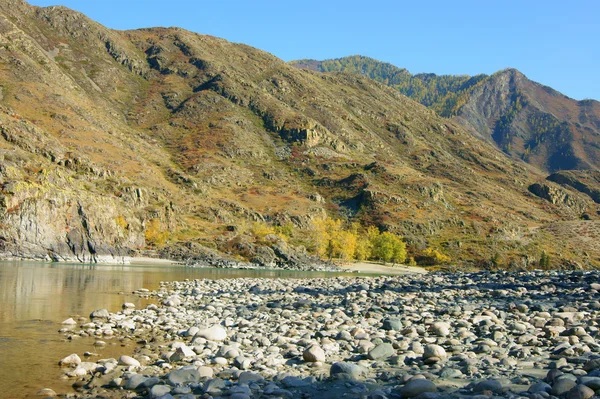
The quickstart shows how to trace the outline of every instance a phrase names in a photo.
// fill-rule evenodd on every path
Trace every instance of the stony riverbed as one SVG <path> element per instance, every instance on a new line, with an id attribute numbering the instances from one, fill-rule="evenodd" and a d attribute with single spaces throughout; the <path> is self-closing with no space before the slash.
<path id="1" fill-rule="evenodd" d="M 163 284 L 158 292 L 138 291 L 138 295 L 156 298 L 158 304 L 137 310 L 127 303 L 118 314 L 97 309 L 88 320 L 67 320 L 62 333 L 71 340 L 78 336 L 96 336 L 98 346 L 115 339 L 139 342 L 138 349 L 117 359 L 100 359 L 92 354 L 73 354 L 60 361 L 64 378 L 72 378 L 79 397 L 134 398 L 367 398 L 371 399 L 461 397 L 477 398 L 508 397 L 588 399 L 600 392 L 600 272 L 532 272 L 516 274 L 505 273 L 437 274 L 361 278 L 196 280 Z"/>

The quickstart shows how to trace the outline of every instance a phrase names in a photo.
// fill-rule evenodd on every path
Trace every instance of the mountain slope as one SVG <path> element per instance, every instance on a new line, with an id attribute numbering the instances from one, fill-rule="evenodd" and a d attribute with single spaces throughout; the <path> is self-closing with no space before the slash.
<path id="1" fill-rule="evenodd" d="M 0 79 L 3 88 L 0 103 L 0 146 L 2 191 L 0 195 L 0 251 L 3 257 L 28 257 L 90 261 L 115 260 L 149 249 L 191 254 L 215 250 L 268 265 L 290 259 L 296 252 L 280 241 L 269 242 L 252 228 L 257 223 L 272 226 L 294 226 L 287 243 L 311 248 L 311 221 L 327 215 L 378 227 L 404 235 L 412 255 L 417 256 L 427 247 L 440 249 L 460 262 L 486 262 L 496 253 L 502 253 L 504 265 L 523 266 L 534 264 L 544 249 L 566 262 L 595 265 L 599 255 L 563 245 L 553 246 L 552 233 L 536 229 L 549 223 L 578 222 L 582 213 L 596 219 L 597 204 L 572 188 L 560 188 L 524 164 L 513 162 L 489 143 L 473 139 L 470 132 L 395 91 L 368 78 L 346 74 L 321 74 L 294 68 L 266 52 L 172 27 L 119 32 L 108 29 L 80 14 L 62 7 L 37 8 L 18 0 L 0 3 Z M 528 188 L 538 181 L 549 189 L 536 196 Z"/>
<path id="2" fill-rule="evenodd" d="M 515 158 L 523 160 L 543 170 L 551 172 L 566 169 L 600 169 L 600 103 L 593 100 L 575 101 L 550 88 L 531 81 L 517 70 L 507 69 L 491 75 L 465 76 L 422 74 L 412 75 L 406 70 L 366 57 L 352 56 L 333 60 L 320 61 L 310 60 L 293 61 L 291 65 L 323 72 L 340 71 L 364 75 L 395 88 L 411 98 L 433 109 L 442 116 L 453 117 L 475 135 L 495 143 L 501 150 Z"/>

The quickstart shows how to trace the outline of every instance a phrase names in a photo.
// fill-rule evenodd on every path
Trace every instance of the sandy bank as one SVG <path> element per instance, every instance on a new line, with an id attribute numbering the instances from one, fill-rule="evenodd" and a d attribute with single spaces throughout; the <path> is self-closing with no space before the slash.
<path id="1" fill-rule="evenodd" d="M 417 274 L 426 274 L 428 271 L 421 267 L 408 266 L 402 265 L 390 266 L 367 262 L 358 262 L 345 264 L 339 266 L 342 271 L 346 270 L 369 274 L 383 274 L 394 275 Z"/>
<path id="2" fill-rule="evenodd" d="M 158 265 L 164 265 L 177 264 L 177 262 L 172 260 L 164 259 L 160 258 L 142 257 L 131 257 L 127 259 L 129 259 L 129 263 L 131 264 L 135 264 Z"/>

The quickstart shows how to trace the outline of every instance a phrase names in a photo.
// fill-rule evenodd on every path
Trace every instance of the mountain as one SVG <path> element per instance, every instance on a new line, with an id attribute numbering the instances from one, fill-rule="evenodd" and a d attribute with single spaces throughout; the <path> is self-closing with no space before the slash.
<path id="1" fill-rule="evenodd" d="M 293 61 L 290 65 L 322 72 L 340 71 L 364 75 L 395 88 L 409 97 L 433 109 L 442 116 L 451 117 L 474 134 L 497 145 L 502 151 L 516 159 L 521 159 L 544 171 L 553 172 L 568 169 L 585 169 L 600 170 L 600 102 L 593 100 L 575 101 L 550 88 L 532 81 L 515 69 L 506 69 L 489 76 L 485 75 L 467 76 L 424 74 L 411 75 L 407 70 L 366 57 L 352 56 L 338 59 L 322 61 L 308 60 Z"/>
<path id="2" fill-rule="evenodd" d="M 461 264 L 510 267 L 535 267 L 543 252 L 550 254 L 554 265 L 594 266 L 600 263 L 600 248 L 581 248 L 570 233 L 574 228 L 593 239 L 599 226 L 598 205 L 579 188 L 550 181 L 530 165 L 509 158 L 490 142 L 478 140 L 455 120 L 446 119 L 389 87 L 363 76 L 318 73 L 293 67 L 270 54 L 251 47 L 174 28 L 158 28 L 127 31 L 110 30 L 79 13 L 63 7 L 36 8 L 20 0 L 6 0 L 0 4 L 0 257 L 90 261 L 123 261 L 127 256 L 157 252 L 167 256 L 220 256 L 236 260 L 245 259 L 266 265 L 293 262 L 315 249 L 313 220 L 328 216 L 401 234 L 408 244 L 409 254 L 417 258 L 427 249 L 439 250 Z"/>

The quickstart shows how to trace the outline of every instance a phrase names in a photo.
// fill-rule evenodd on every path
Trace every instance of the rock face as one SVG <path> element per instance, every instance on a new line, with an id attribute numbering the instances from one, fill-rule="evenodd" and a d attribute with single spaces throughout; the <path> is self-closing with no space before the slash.
<path id="1" fill-rule="evenodd" d="M 548 201 L 553 204 L 563 205 L 568 208 L 573 210 L 576 215 L 581 215 L 589 205 L 588 201 L 573 193 L 570 193 L 558 186 L 549 182 L 538 182 L 529 186 L 528 190 L 533 194 Z"/>
<path id="2" fill-rule="evenodd" d="M 589 171 L 562 171 L 554 173 L 547 177 L 547 180 L 566 186 L 570 187 L 582 193 L 587 195 L 595 202 L 600 204 L 600 172 L 591 170 Z"/>
<path id="3" fill-rule="evenodd" d="M 263 51 L 175 28 L 115 32 L 65 7 L 33 7 L 24 2 L 2 1 L 0 9 L 0 109 L 0 258 L 26 258 L 86 262 L 126 262 L 129 256 L 147 252 L 185 260 L 196 258 L 228 267 L 255 262 L 251 266 L 303 268 L 315 261 L 302 246 L 315 247 L 304 239 L 315 220 L 325 216 L 349 218 L 365 226 L 374 225 L 406 237 L 418 258 L 429 242 L 442 244 L 452 259 L 471 264 L 489 262 L 502 245 L 490 249 L 489 242 L 505 243 L 506 263 L 528 263 L 529 248 L 514 246 L 513 242 L 530 242 L 536 248 L 562 242 L 530 229 L 533 225 L 565 219 L 559 205 L 546 204 L 523 189 L 546 177 L 499 153 L 494 140 L 474 139 L 471 132 L 393 90 L 367 78 L 345 74 L 320 74 L 300 70 Z M 466 103 L 464 109 L 494 120 L 518 104 L 513 87 L 544 91 L 514 71 L 505 71 L 481 87 L 476 104 Z M 551 165 L 565 166 L 565 156 L 578 165 L 591 164 L 596 150 L 592 145 L 586 160 L 574 144 L 571 158 L 565 148 L 548 148 L 545 143 L 568 137 L 563 128 L 544 122 L 550 134 L 531 150 L 532 160 L 546 148 L 559 158 Z M 565 244 L 553 254 L 594 266 L 598 263 L 596 253 L 584 255 Z M 572 116 L 585 129 L 594 127 L 596 104 L 577 104 L 580 115 Z M 523 146 L 513 128 L 511 154 L 521 154 Z M 586 216 L 597 218 L 596 208 L 585 209 Z M 261 224 L 273 230 L 266 234 L 258 233 Z M 523 118 L 535 117 L 533 111 L 523 111 Z"/>

